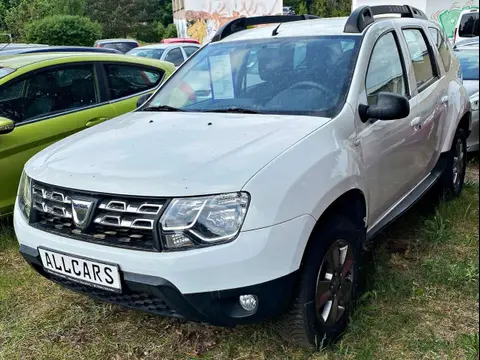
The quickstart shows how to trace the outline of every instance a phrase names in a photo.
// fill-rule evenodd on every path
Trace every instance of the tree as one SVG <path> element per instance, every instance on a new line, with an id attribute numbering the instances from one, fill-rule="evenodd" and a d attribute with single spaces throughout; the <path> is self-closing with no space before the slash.
<path id="1" fill-rule="evenodd" d="M 300 15 L 304 14 L 308 14 L 309 13 L 306 2 L 305 0 L 300 0 L 296 8 L 296 13 Z"/>
<path id="2" fill-rule="evenodd" d="M 31 22 L 54 14 L 54 2 L 47 0 L 19 0 L 15 3 L 10 1 L 11 8 L 7 10 L 4 21 L 6 26 L 7 31 L 9 31 L 16 40 L 25 38 L 25 25 Z"/>
<path id="3" fill-rule="evenodd" d="M 84 16 L 86 8 L 86 0 L 54 0 L 51 2 L 55 3 L 54 7 L 56 14 L 71 15 L 75 15 Z"/>
<path id="4" fill-rule="evenodd" d="M 68 15 L 54 15 L 33 22 L 27 25 L 26 30 L 26 40 L 30 42 L 54 45 L 69 45 L 92 46 L 95 40 L 101 37 L 100 25 L 85 17 Z"/>
<path id="5" fill-rule="evenodd" d="M 173 24 L 169 24 L 166 28 L 164 36 L 164 38 L 174 38 L 178 36 L 177 30 L 175 25 Z"/>
<path id="6" fill-rule="evenodd" d="M 311 13 L 318 16 L 323 17 L 333 17 L 346 16 L 350 14 L 351 10 L 351 0 L 313 0 L 311 7 Z"/>

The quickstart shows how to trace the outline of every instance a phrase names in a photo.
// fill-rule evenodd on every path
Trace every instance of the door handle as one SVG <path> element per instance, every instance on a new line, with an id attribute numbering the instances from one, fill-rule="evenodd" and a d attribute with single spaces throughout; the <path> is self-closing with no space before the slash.
<path id="1" fill-rule="evenodd" d="M 411 126 L 413 127 L 417 127 L 421 125 L 421 117 L 418 117 L 414 118 L 411 122 Z"/>
<path id="2" fill-rule="evenodd" d="M 97 118 L 89 120 L 86 124 L 86 127 L 91 127 L 101 123 L 109 119 L 105 117 L 100 117 L 102 118 Z"/>

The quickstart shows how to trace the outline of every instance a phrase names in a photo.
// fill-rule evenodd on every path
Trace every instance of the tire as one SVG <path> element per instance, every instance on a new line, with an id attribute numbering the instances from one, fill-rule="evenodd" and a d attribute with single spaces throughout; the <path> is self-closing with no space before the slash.
<path id="1" fill-rule="evenodd" d="M 456 132 L 451 148 L 447 155 L 447 163 L 439 182 L 440 192 L 447 199 L 453 199 L 459 197 L 463 189 L 464 185 L 467 163 L 467 143 L 465 131 L 459 128 Z"/>
<path id="2" fill-rule="evenodd" d="M 361 256 L 361 241 L 366 230 L 358 231 L 353 222 L 343 216 L 336 216 L 324 222 L 315 232 L 306 251 L 300 273 L 299 283 L 288 310 L 276 324 L 277 329 L 281 336 L 288 342 L 315 350 L 319 350 L 338 339 L 345 330 L 358 295 L 359 275 L 359 264 Z M 331 265 L 336 261 L 332 255 L 336 251 L 340 256 L 336 259 L 344 260 L 343 265 L 346 270 L 346 276 L 336 275 Z M 339 305 L 335 319 L 334 312 L 336 300 Z M 350 288 L 350 295 L 346 295 Z M 347 265 L 352 261 L 351 266 Z"/>

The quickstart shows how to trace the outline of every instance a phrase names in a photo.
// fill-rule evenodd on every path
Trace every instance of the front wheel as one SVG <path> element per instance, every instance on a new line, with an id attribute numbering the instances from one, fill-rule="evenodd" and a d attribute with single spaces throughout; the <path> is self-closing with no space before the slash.
<path id="1" fill-rule="evenodd" d="M 359 275 L 359 266 L 361 247 L 361 235 L 352 222 L 345 217 L 333 217 L 316 231 L 306 252 L 300 273 L 300 279 L 296 293 L 288 311 L 278 323 L 279 332 L 285 340 L 294 344 L 318 350 L 339 338 L 345 330 L 358 293 Z"/>
<path id="2" fill-rule="evenodd" d="M 465 131 L 462 129 L 457 129 L 451 149 L 447 155 L 447 164 L 440 180 L 440 185 L 443 195 L 449 198 L 455 198 L 459 197 L 463 189 L 465 179 L 467 164 L 467 143 Z"/>

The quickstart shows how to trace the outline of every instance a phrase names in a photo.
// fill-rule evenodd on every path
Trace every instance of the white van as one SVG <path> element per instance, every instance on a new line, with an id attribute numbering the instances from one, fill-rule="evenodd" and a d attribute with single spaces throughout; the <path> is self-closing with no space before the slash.
<path id="1" fill-rule="evenodd" d="M 479 16 L 479 9 L 463 10 L 458 19 L 457 24 L 455 28 L 454 33 L 453 43 L 470 38 L 479 36 L 480 29 Z"/>

